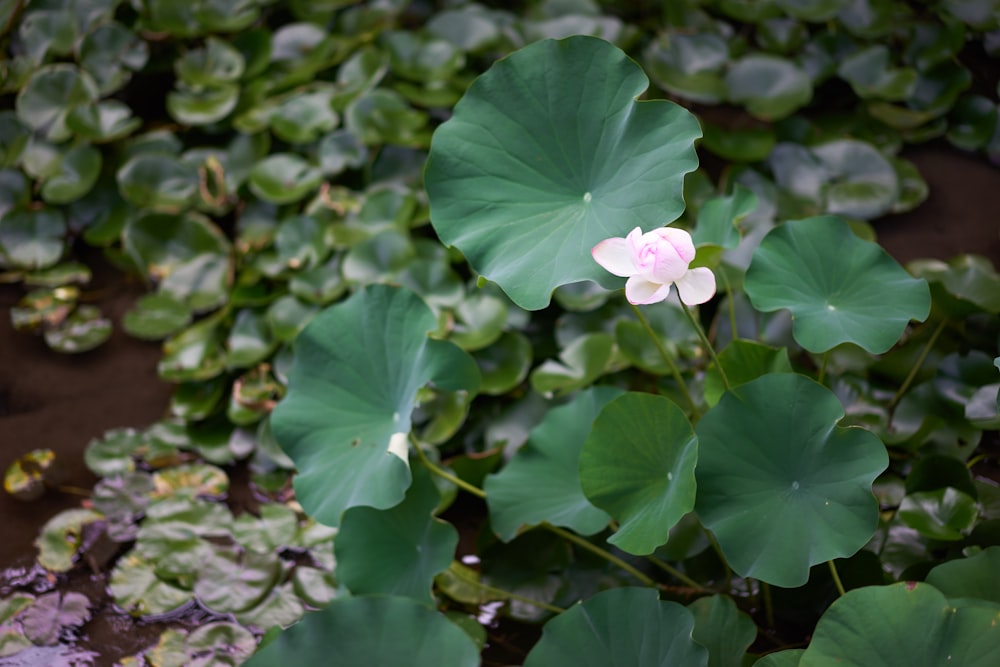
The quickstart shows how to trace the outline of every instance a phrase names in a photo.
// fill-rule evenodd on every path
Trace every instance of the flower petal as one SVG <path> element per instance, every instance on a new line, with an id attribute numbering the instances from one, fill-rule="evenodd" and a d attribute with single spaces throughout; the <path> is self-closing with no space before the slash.
<path id="1" fill-rule="evenodd" d="M 673 228 L 658 228 L 643 236 L 643 250 L 640 255 L 640 261 L 636 263 L 644 268 L 643 275 L 651 281 L 663 284 L 676 281 L 686 273 L 689 264 L 696 254 L 689 234 L 684 230 Z"/>
<path id="2" fill-rule="evenodd" d="M 704 267 L 699 267 L 688 271 L 682 278 L 676 281 L 679 296 L 682 302 L 689 306 L 701 304 L 710 300 L 716 294 L 716 279 L 711 269 Z"/>
<path id="3" fill-rule="evenodd" d="M 659 302 L 665 300 L 669 294 L 671 283 L 662 284 L 650 282 L 639 276 L 633 276 L 626 282 L 625 291 L 626 297 L 629 302 L 636 305 L 650 304 Z"/>
<path id="4" fill-rule="evenodd" d="M 592 250 L 592 255 L 595 261 L 605 269 L 616 276 L 625 277 L 633 275 L 635 271 L 630 245 L 625 238 L 615 237 L 601 241 Z"/>

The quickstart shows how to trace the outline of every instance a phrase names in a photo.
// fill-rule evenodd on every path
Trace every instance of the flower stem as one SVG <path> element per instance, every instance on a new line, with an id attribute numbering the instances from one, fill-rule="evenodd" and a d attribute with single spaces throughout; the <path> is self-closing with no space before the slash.
<path id="1" fill-rule="evenodd" d="M 947 318 L 943 318 L 931 335 L 921 352 L 916 362 L 890 402 L 888 408 L 888 424 L 891 426 L 894 410 L 905 393 L 906 393 L 918 374 L 931 350 L 948 322 Z"/>
<path id="2" fill-rule="evenodd" d="M 731 340 L 734 341 L 740 338 L 738 330 L 733 292 L 726 272 L 720 268 L 719 275 L 721 275 L 723 283 L 727 293 L 727 300 L 728 312 L 731 330 Z"/>
<path id="3" fill-rule="evenodd" d="M 831 558 L 831 560 L 827 561 L 829 566 L 834 583 L 837 589 L 840 596 L 844 596 L 846 592 L 834 562 Z"/>
<path id="4" fill-rule="evenodd" d="M 666 562 L 651 555 L 646 557 L 650 562 L 690 587 L 700 591 L 708 590 L 703 586 Z"/>
<path id="5" fill-rule="evenodd" d="M 418 455 L 425 467 L 433 473 L 446 480 L 454 484 L 465 491 L 482 499 L 486 499 L 486 493 L 481 489 L 453 475 L 431 461 L 422 450 L 418 443 L 413 443 Z"/>
<path id="6" fill-rule="evenodd" d="M 660 338 L 652 328 L 648 320 L 640 309 L 635 304 L 630 304 L 640 323 L 652 340 L 655 346 L 668 367 L 675 380 L 691 407 L 692 413 L 695 419 L 700 418 L 700 412 L 679 370 L 673 361 Z"/>
<path id="7" fill-rule="evenodd" d="M 546 522 L 540 525 L 551 532 L 596 555 L 608 561 L 629 573 L 645 585 L 650 586 L 656 586 L 656 582 L 651 578 L 633 566 L 606 550 L 569 531 L 563 529 Z"/>
<path id="8" fill-rule="evenodd" d="M 759 581 L 761 588 L 765 613 L 766 622 L 769 628 L 775 628 L 774 610 L 770 586 L 766 581 Z"/>
<path id="9" fill-rule="evenodd" d="M 686 304 L 685 305 L 682 300 L 681 304 L 683 311 L 694 328 L 709 355 L 717 369 L 723 382 L 724 387 L 727 391 L 731 388 L 728 379 L 711 343 L 710 343 L 701 326 L 697 321 Z"/>

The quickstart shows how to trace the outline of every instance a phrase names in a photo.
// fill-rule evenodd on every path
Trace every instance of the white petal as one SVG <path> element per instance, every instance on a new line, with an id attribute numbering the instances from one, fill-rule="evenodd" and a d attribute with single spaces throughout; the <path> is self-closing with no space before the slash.
<path id="1" fill-rule="evenodd" d="M 631 303 L 637 305 L 651 304 L 665 300 L 669 294 L 671 283 L 663 284 L 650 282 L 639 276 L 632 276 L 626 283 L 625 291 L 627 300 Z"/>
<path id="2" fill-rule="evenodd" d="M 688 305 L 696 305 L 708 302 L 716 293 L 716 278 L 710 268 L 700 267 L 688 271 L 680 280 L 676 281 L 679 296 L 682 302 Z"/>
<path id="3" fill-rule="evenodd" d="M 635 271 L 630 246 L 625 238 L 615 237 L 599 242 L 592 250 L 592 255 L 595 261 L 605 269 L 616 276 L 625 277 L 633 275 Z"/>

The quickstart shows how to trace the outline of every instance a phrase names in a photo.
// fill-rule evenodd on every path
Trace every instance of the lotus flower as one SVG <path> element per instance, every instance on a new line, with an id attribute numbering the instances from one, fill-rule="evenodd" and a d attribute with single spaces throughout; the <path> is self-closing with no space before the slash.
<path id="1" fill-rule="evenodd" d="M 687 305 L 697 305 L 710 300 L 716 292 L 716 281 L 712 270 L 704 267 L 689 269 L 690 262 L 695 258 L 695 249 L 690 233 L 677 228 L 663 227 L 643 234 L 640 227 L 635 227 L 625 238 L 613 237 L 600 242 L 592 250 L 592 255 L 597 263 L 614 275 L 628 278 L 625 288 L 626 299 L 633 304 L 651 304 L 665 300 L 670 292 L 671 285 L 676 285 L 680 300 Z"/>

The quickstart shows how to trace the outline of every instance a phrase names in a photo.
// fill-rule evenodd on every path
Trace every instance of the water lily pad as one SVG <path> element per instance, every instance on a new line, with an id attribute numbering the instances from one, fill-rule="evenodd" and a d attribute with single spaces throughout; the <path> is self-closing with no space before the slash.
<path id="1" fill-rule="evenodd" d="M 295 480 L 297 498 L 309 514 L 327 525 L 338 526 L 343 511 L 358 504 L 385 510 L 401 501 L 410 482 L 406 439 L 418 389 L 431 380 L 438 389 L 476 391 L 479 373 L 473 360 L 451 343 L 427 339 L 427 333 L 437 328 L 437 319 L 418 297 L 407 290 L 378 285 L 361 288 L 352 297 L 318 314 L 295 340 L 295 356 L 286 396 L 271 415 L 271 426 L 278 441 L 295 462 L 299 472 Z M 325 372 L 336 367 L 337 373 Z"/>
<path id="2" fill-rule="evenodd" d="M 158 153 L 141 153 L 132 157 L 118 169 L 116 176 L 121 195 L 128 202 L 144 208 L 167 212 L 177 212 L 189 206 L 194 200 L 198 192 L 198 175 L 196 169 L 171 156 Z"/>
<path id="3" fill-rule="evenodd" d="M 18 209 L 6 212 L 0 219 L 0 251 L 13 266 L 26 269 L 38 269 L 50 267 L 58 261 L 64 252 L 66 227 L 62 213 L 56 209 L 43 208 L 39 209 Z"/>
<path id="4" fill-rule="evenodd" d="M 229 478 L 223 470 L 213 465 L 202 463 L 187 463 L 158 471 L 152 475 L 155 489 L 152 495 L 155 498 L 182 494 L 194 496 L 223 497 L 229 487 Z"/>
<path id="5" fill-rule="evenodd" d="M 176 332 L 192 322 L 192 312 L 190 307 L 169 294 L 159 293 L 152 293 L 144 296 L 137 300 L 133 308 L 126 313 L 122 322 L 124 329 L 131 335 L 144 340 L 160 340 Z"/>
<path id="6" fill-rule="evenodd" d="M 694 619 L 690 611 L 676 603 L 659 600 L 656 591 L 646 588 L 619 588 L 601 592 L 549 621 L 543 628 L 542 637 L 525 659 L 524 667 L 603 667 L 619 664 L 665 667 L 669 665 L 706 666 L 708 662 L 708 651 L 693 640 Z"/>
<path id="7" fill-rule="evenodd" d="M 545 396 L 564 395 L 589 385 L 606 372 L 615 355 L 615 342 L 613 337 L 604 333 L 594 333 L 581 336 L 573 341 L 560 352 L 558 360 L 550 359 L 535 368 L 530 377 L 532 388 Z"/>
<path id="8" fill-rule="evenodd" d="M 222 614 L 244 612 L 260 603 L 278 582 L 282 571 L 280 559 L 276 552 L 260 552 L 218 548 L 210 551 L 210 557 L 206 558 L 198 568 L 198 577 L 194 584 L 194 593 L 199 602 L 211 610 Z"/>
<path id="9" fill-rule="evenodd" d="M 322 180 L 323 176 L 320 170 L 299 156 L 289 153 L 274 153 L 256 164 L 251 170 L 249 176 L 249 185 L 255 195 L 266 201 L 277 204 L 286 204 L 298 201 L 317 188 Z"/>
<path id="10" fill-rule="evenodd" d="M 682 410 L 666 397 L 630 391 L 608 403 L 597 417 L 580 456 L 580 478 L 584 494 L 596 506 L 606 511 L 620 523 L 620 527 L 607 541 L 632 554 L 647 555 L 667 541 L 669 530 L 695 506 L 695 467 L 698 457 L 698 444 L 691 426 Z"/>
<path id="11" fill-rule="evenodd" d="M 146 42 L 141 36 L 124 25 L 115 21 L 108 21 L 84 36 L 79 46 L 78 57 L 81 67 L 93 76 L 102 95 L 107 95 L 119 89 L 129 81 L 132 72 L 141 70 L 148 60 L 149 48 Z"/>
<path id="12" fill-rule="evenodd" d="M 729 44 L 724 36 L 705 32 L 690 34 L 682 32 L 670 32 L 650 44 L 644 53 L 643 63 L 650 76 L 657 85 L 672 93 L 693 101 L 708 104 L 716 104 L 724 100 L 726 95 L 724 72 L 730 58 Z"/>
<path id="13" fill-rule="evenodd" d="M 820 384 L 799 374 L 770 374 L 728 391 L 714 408 L 704 415 L 696 429 L 699 441 L 696 510 L 703 524 L 715 534 L 732 568 L 743 576 L 752 576 L 782 587 L 797 587 L 807 582 L 810 566 L 827 560 L 851 556 L 870 539 L 878 523 L 878 505 L 871 491 L 872 481 L 889 465 L 885 449 L 877 437 L 865 430 L 837 426 L 845 411 L 836 396 Z"/>
<path id="14" fill-rule="evenodd" d="M 24 611 L 18 616 L 26 636 L 37 646 L 53 646 L 58 644 L 61 635 L 66 628 L 81 626 L 91 618 L 91 604 L 89 599 L 81 593 L 69 591 L 63 592 L 54 591 L 40 596 Z"/>
<path id="15" fill-rule="evenodd" d="M 411 598 L 429 606 L 434 604 L 431 588 L 435 576 L 446 569 L 452 561 L 458 541 L 458 531 L 450 524 L 434 518 L 432 514 L 439 502 L 440 496 L 425 467 L 413 471 L 413 482 L 401 503 L 392 508 L 379 510 L 369 507 L 353 507 L 344 512 L 336 539 L 337 577 L 355 595 L 381 594 Z"/>
<path id="16" fill-rule="evenodd" d="M 733 63 L 726 73 L 725 82 L 728 100 L 736 104 L 744 105 L 749 113 L 762 120 L 773 121 L 786 117 L 807 104 L 812 98 L 813 89 L 809 75 L 792 61 L 766 54 L 751 54 L 743 57 Z"/>
<path id="17" fill-rule="evenodd" d="M 21 501 L 30 501 L 39 499 L 44 495 L 50 471 L 56 464 L 56 454 L 50 449 L 36 449 L 19 456 L 5 471 L 3 484 L 5 492 Z"/>
<path id="18" fill-rule="evenodd" d="M 285 667 L 289 655 L 295 655 L 299 664 L 309 667 L 328 664 L 408 665 L 412 667 L 476 667 L 480 661 L 478 648 L 463 630 L 440 614 L 415 601 L 400 597 L 354 597 L 337 599 L 321 611 L 308 614 L 302 621 L 263 646 L 245 665 L 249 667 Z M 393 641 L 385 641 L 386 628 L 392 628 Z"/>
<path id="19" fill-rule="evenodd" d="M 82 542 L 82 531 L 84 526 L 101 519 L 102 515 L 92 510 L 84 509 L 70 509 L 55 515 L 42 527 L 39 536 L 35 541 L 35 545 L 38 549 L 38 563 L 52 572 L 64 572 L 71 569 L 78 549 Z"/>
<path id="20" fill-rule="evenodd" d="M 93 349 L 104 343 L 112 334 L 112 324 L 109 318 L 104 317 L 98 307 L 89 304 L 78 306 L 61 322 L 56 326 L 45 331 L 44 336 L 47 345 L 54 350 L 64 353 L 82 353 Z"/>
<path id="21" fill-rule="evenodd" d="M 321 136 L 335 128 L 340 118 L 332 106 L 332 100 L 337 90 L 332 86 L 316 85 L 310 89 L 299 92 L 284 99 L 280 105 L 270 114 L 269 123 L 272 130 L 279 138 L 290 143 L 309 143 L 317 141 Z"/>
<path id="22" fill-rule="evenodd" d="M 917 665 L 955 664 L 970 667 L 991 667 L 1000 655 L 1000 624 L 996 624 L 996 611 L 987 607 L 955 607 L 934 587 L 924 583 L 901 582 L 888 586 L 871 586 L 850 591 L 832 604 L 819 621 L 809 646 L 802 656 L 800 664 L 804 666 L 895 667 L 902 664 Z"/>
<path id="23" fill-rule="evenodd" d="M 109 587 L 117 605 L 133 616 L 140 616 L 164 614 L 177 609 L 195 599 L 192 591 L 186 590 L 160 578 L 157 574 L 155 564 L 132 552 L 118 561 L 111 574 Z"/>
<path id="24" fill-rule="evenodd" d="M 182 87 L 167 94 L 166 107 L 171 117 L 179 123 L 192 126 L 210 125 L 222 120 L 235 109 L 239 99 L 239 86 L 232 84 L 218 84 L 210 86 L 200 87 L 193 89 Z"/>
<path id="25" fill-rule="evenodd" d="M 888 47 L 881 45 L 875 45 L 856 52 L 841 63 L 837 73 L 848 82 L 856 94 L 862 98 L 874 98 L 892 101 L 904 101 L 911 95 L 917 79 L 917 71 L 911 68 L 892 68 L 890 64 L 890 53 Z"/>
<path id="26" fill-rule="evenodd" d="M 921 321 L 929 315 L 930 295 L 926 282 L 912 277 L 878 245 L 858 238 L 841 218 L 827 216 L 787 222 L 769 232 L 755 252 L 745 280 L 745 289 L 755 308 L 767 313 L 784 308 L 793 312 L 793 336 L 799 344 L 813 352 L 824 352 L 844 342 L 851 342 L 875 354 L 883 353 L 894 345 L 911 319 Z"/>
<path id="27" fill-rule="evenodd" d="M 51 204 L 67 204 L 80 198 L 93 188 L 100 174 L 102 160 L 100 152 L 86 144 L 78 144 L 63 154 L 56 171 L 44 181 L 41 191 L 43 200 Z"/>
<path id="28" fill-rule="evenodd" d="M 453 116 L 435 132 L 425 175 L 433 226 L 444 243 L 458 247 L 476 271 L 499 285 L 517 305 L 532 311 L 546 306 L 555 287 L 588 279 L 612 289 L 622 283 L 589 259 L 590 249 L 606 237 L 623 236 L 636 226 L 650 229 L 675 219 L 683 209 L 682 191 L 683 175 L 697 166 L 692 142 L 701 134 L 696 121 L 687 111 L 667 101 L 635 101 L 649 83 L 639 67 L 614 46 L 591 37 L 575 37 L 535 43 L 498 62 L 475 82 L 455 108 Z"/>
<path id="29" fill-rule="evenodd" d="M 737 227 L 740 222 L 757 208 L 758 200 L 756 193 L 741 185 L 735 185 L 732 195 L 712 198 L 703 204 L 699 210 L 695 229 L 692 234 L 692 239 L 696 246 L 713 245 L 732 250 L 739 245 L 740 235 Z"/>
<path id="30" fill-rule="evenodd" d="M 580 455 L 595 418 L 604 406 L 623 392 L 612 387 L 596 387 L 581 392 L 568 404 L 551 409 L 543 420 L 532 430 L 528 440 L 498 474 L 487 476 L 483 487 L 486 492 L 492 528 L 504 541 L 512 540 L 521 529 L 544 522 L 569 528 L 582 535 L 591 535 L 607 527 L 610 518 L 604 511 L 594 507 L 584 494 L 581 484 Z"/>
<path id="31" fill-rule="evenodd" d="M 88 73 L 70 64 L 55 64 L 42 67 L 35 71 L 24 87 L 19 91 L 15 103 L 18 118 L 27 125 L 50 141 L 59 142 L 71 138 L 72 134 L 66 125 L 66 117 L 75 107 L 88 105 L 96 101 L 98 97 L 97 85 Z"/>

